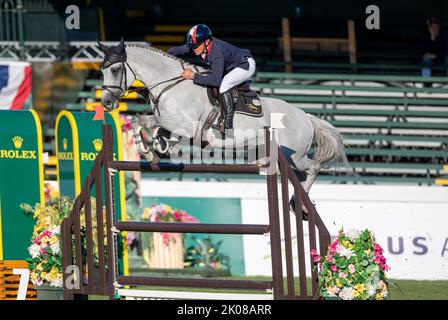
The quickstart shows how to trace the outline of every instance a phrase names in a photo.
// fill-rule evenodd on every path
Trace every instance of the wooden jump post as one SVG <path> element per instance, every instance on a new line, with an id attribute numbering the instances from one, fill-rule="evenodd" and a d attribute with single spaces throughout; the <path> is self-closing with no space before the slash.
<path id="1" fill-rule="evenodd" d="M 64 299 L 72 299 L 77 295 L 105 295 L 113 299 L 117 293 L 123 295 L 141 296 L 144 291 L 122 289 L 123 286 L 141 286 L 190 287 L 251 290 L 264 290 L 269 294 L 236 294 L 190 293 L 195 298 L 242 299 L 312 299 L 317 290 L 317 274 L 311 270 L 313 296 L 307 294 L 305 259 L 312 259 L 310 254 L 305 252 L 302 203 L 307 210 L 309 230 L 309 247 L 316 249 L 319 242 L 320 253 L 324 255 L 330 243 L 330 235 L 285 157 L 272 137 L 270 130 L 266 129 L 265 142 L 266 156 L 279 165 L 237 164 L 152 164 L 148 162 L 113 161 L 113 138 L 111 125 L 103 125 L 103 147 L 99 153 L 69 216 L 65 218 L 61 226 L 62 236 L 63 270 L 75 266 L 79 273 L 75 279 L 81 280 L 71 286 L 67 285 L 73 274 L 64 272 Z M 249 173 L 266 175 L 267 195 L 269 211 L 269 225 L 230 224 L 213 224 L 161 223 L 130 221 L 116 221 L 114 187 L 112 176 L 120 170 L 154 172 L 206 172 Z M 264 281 L 152 277 L 118 275 L 117 242 L 117 234 L 124 231 L 195 233 L 270 235 L 272 280 Z M 293 252 L 289 203 L 289 183 L 291 183 L 296 200 L 295 211 L 296 218 L 297 246 L 299 277 L 299 289 L 295 290 L 293 264 Z M 285 242 L 286 280 L 288 288 L 284 289 L 284 278 L 282 266 L 282 228 Z M 278 170 L 281 175 L 281 184 L 283 224 L 280 224 L 280 215 L 278 185 Z M 97 247 L 94 248 L 92 219 L 92 214 L 96 214 L 97 228 Z M 174 292 L 151 291 L 155 297 L 173 298 Z M 96 192 L 96 212 L 92 213 L 90 199 L 93 186 Z M 105 202 L 106 218 L 103 225 L 103 198 Z M 94 249 L 98 252 L 98 261 L 94 260 Z M 85 239 L 82 239 L 81 230 L 85 230 Z M 83 253 L 82 244 L 85 240 L 86 245 Z M 104 176 L 104 194 L 102 176 Z M 107 245 L 103 239 L 107 236 Z M 82 215 L 85 221 L 82 225 Z M 316 237 L 316 227 L 319 231 Z"/>

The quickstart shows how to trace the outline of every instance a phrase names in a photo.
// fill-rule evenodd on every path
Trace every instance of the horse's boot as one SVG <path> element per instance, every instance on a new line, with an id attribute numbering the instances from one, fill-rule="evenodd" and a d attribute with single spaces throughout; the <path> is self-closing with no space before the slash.
<path id="1" fill-rule="evenodd" d="M 292 196 L 289 202 L 289 207 L 290 211 L 296 214 L 295 209 L 296 204 L 295 197 L 296 196 Z M 303 219 L 304 221 L 308 221 L 308 213 L 304 205 L 302 203 Z"/>
<path id="2" fill-rule="evenodd" d="M 221 103 L 223 107 L 224 115 L 224 128 L 225 132 L 230 134 L 233 135 L 233 124 L 234 112 L 235 106 L 231 90 L 229 90 L 221 94 Z"/>
<path id="3" fill-rule="evenodd" d="M 159 128 L 156 128 L 153 134 L 153 143 L 154 149 L 160 153 L 160 154 L 164 154 L 168 151 L 169 145 L 164 136 L 168 131 L 162 128 L 158 127 Z"/>

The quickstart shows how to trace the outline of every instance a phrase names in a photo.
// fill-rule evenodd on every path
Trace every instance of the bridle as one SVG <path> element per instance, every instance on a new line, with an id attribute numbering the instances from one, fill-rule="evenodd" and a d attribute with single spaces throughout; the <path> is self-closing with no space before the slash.
<path id="1" fill-rule="evenodd" d="M 121 98 L 126 97 L 128 93 L 136 92 L 142 94 L 144 97 L 147 93 L 146 102 L 147 104 L 151 103 L 157 111 L 160 116 L 159 105 L 160 99 L 163 94 L 181 82 L 186 80 L 179 76 L 162 81 L 149 86 L 144 85 L 144 87 L 128 89 L 127 80 L 127 66 L 132 73 L 135 80 L 139 80 L 135 73 L 126 60 L 126 55 L 121 56 L 113 55 L 112 58 L 117 61 L 112 61 L 106 60 L 102 63 L 101 68 L 103 70 L 108 68 L 114 64 L 118 63 L 122 63 L 122 70 L 121 77 L 119 85 L 102 85 L 102 89 L 105 91 L 109 91 L 116 100 L 121 100 Z M 156 96 L 150 91 L 161 85 L 172 81 L 176 81 L 162 89 L 160 93 Z M 117 89 L 121 92 L 117 95 L 110 89 Z M 180 61 L 183 70 L 185 70 L 184 63 L 183 61 Z M 197 72 L 201 73 L 205 73 L 198 70 L 196 66 L 194 66 Z M 123 89 L 123 82 L 125 90 Z"/>
<path id="2" fill-rule="evenodd" d="M 126 65 L 132 73 L 134 77 L 134 79 L 137 79 L 135 73 L 131 67 L 129 65 L 126 60 L 122 61 L 117 61 L 113 63 L 106 61 L 101 65 L 101 69 L 106 69 L 116 63 L 121 63 L 122 65 L 122 71 L 121 75 L 120 84 L 118 85 L 102 85 L 103 92 L 104 91 L 109 91 L 116 100 L 120 100 L 123 96 L 124 97 L 128 87 L 127 82 L 127 70 Z M 111 90 L 109 89 L 116 89 L 120 90 L 120 94 L 118 96 Z M 123 81 L 124 83 L 124 88 L 126 89 L 123 89 Z"/>

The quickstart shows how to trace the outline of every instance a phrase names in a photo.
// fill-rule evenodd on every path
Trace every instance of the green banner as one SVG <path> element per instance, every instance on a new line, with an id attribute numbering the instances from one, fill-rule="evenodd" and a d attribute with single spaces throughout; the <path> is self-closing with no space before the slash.
<path id="1" fill-rule="evenodd" d="M 37 203 L 45 205 L 44 189 L 44 177 L 42 151 L 42 132 L 39 118 L 34 110 L 15 111 L 7 110 L 0 110 L 0 260 L 24 260 L 29 257 L 27 249 L 30 245 L 31 238 L 35 221 L 32 216 L 25 215 L 19 205 L 24 202 L 33 206 Z"/>
<path id="2" fill-rule="evenodd" d="M 71 112 L 64 110 L 59 113 L 56 122 L 55 134 L 57 161 L 57 175 L 60 195 L 74 198 L 80 194 L 83 185 L 93 166 L 94 161 L 98 153 L 102 148 L 102 121 L 93 121 L 94 112 Z M 105 122 L 112 125 L 114 140 L 114 160 L 123 160 L 123 145 L 120 121 L 117 115 L 112 113 L 105 113 Z M 116 213 L 118 220 L 126 220 L 125 205 L 124 178 L 124 172 L 114 175 Z M 127 274 L 128 267 L 126 245 L 124 245 L 123 258 L 123 269 L 121 273 Z M 96 196 L 94 187 L 92 190 L 92 196 Z M 104 193 L 104 183 L 103 185 L 103 195 Z"/>

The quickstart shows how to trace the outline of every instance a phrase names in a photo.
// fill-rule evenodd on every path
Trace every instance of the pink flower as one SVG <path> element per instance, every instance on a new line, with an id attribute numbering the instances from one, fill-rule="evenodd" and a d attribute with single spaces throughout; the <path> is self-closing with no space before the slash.
<path id="1" fill-rule="evenodd" d="M 336 252 L 336 248 L 338 244 L 338 239 L 336 239 L 330 246 L 330 253 L 334 254 Z"/>
<path id="2" fill-rule="evenodd" d="M 353 264 L 350 264 L 348 267 L 350 274 L 352 274 L 356 272 L 355 268 Z"/>
<path id="3" fill-rule="evenodd" d="M 320 261 L 320 258 L 316 250 L 314 248 L 313 250 L 312 248 L 311 253 L 313 260 L 313 262 L 316 263 Z"/>
<path id="4" fill-rule="evenodd" d="M 336 272 L 338 271 L 336 270 L 338 270 L 336 265 L 333 265 L 329 268 L 331 268 L 331 271 Z"/>
<path id="5" fill-rule="evenodd" d="M 179 212 L 175 211 L 173 214 L 174 218 L 176 221 L 180 221 L 182 217 L 182 216 Z"/>
<path id="6" fill-rule="evenodd" d="M 346 279 L 347 275 L 343 272 L 340 272 L 339 275 L 340 278 Z"/>
<path id="7" fill-rule="evenodd" d="M 333 258 L 334 254 L 333 252 L 332 255 L 331 253 L 327 259 L 327 262 L 332 263 Z"/>
<path id="8" fill-rule="evenodd" d="M 210 266 L 214 269 L 215 269 L 217 265 L 215 261 L 212 261 L 210 264 Z"/>

